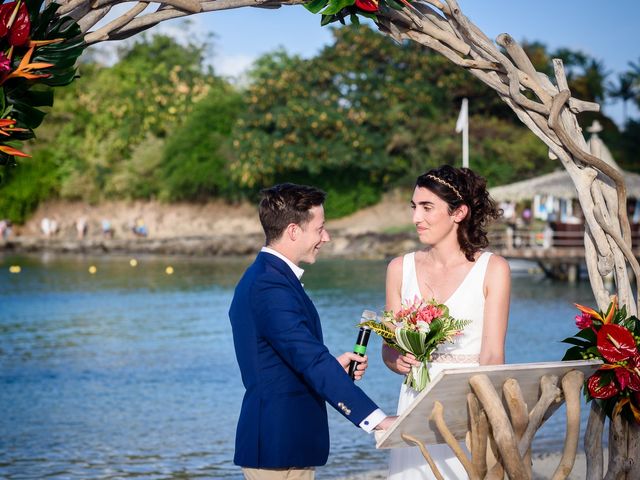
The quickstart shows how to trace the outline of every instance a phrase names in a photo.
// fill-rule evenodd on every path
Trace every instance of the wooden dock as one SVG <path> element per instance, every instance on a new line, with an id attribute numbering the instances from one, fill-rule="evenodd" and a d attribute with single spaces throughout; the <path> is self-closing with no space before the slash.
<path id="1" fill-rule="evenodd" d="M 489 250 L 508 259 L 519 259 L 535 261 L 547 276 L 573 282 L 580 278 L 580 270 L 585 267 L 584 229 L 580 228 L 568 231 L 556 231 L 547 226 L 540 228 L 503 228 L 492 230 L 489 235 Z M 632 240 L 633 250 L 637 258 L 640 258 L 640 236 L 635 231 Z"/>

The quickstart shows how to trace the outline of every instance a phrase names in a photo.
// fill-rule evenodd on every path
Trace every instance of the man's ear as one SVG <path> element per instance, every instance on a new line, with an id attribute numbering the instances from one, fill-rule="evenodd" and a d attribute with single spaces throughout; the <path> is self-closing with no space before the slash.
<path id="1" fill-rule="evenodd" d="M 294 241 L 297 239 L 300 226 L 294 223 L 290 223 L 286 228 L 285 233 L 288 236 L 289 240 Z"/>
<path id="2" fill-rule="evenodd" d="M 456 209 L 453 213 L 454 220 L 457 224 L 461 222 L 466 218 L 469 213 L 469 207 L 465 204 L 463 204 L 456 208 Z"/>

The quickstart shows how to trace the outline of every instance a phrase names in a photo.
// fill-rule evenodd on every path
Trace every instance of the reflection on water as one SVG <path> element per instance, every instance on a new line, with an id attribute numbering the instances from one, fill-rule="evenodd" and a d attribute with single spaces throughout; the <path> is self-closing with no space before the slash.
<path id="1" fill-rule="evenodd" d="M 11 479 L 43 478 L 76 479 L 242 478 L 238 468 L 232 465 L 235 425 L 243 392 L 235 360 L 227 312 L 234 286 L 250 259 L 222 259 L 139 257 L 137 267 L 131 268 L 128 257 L 0 256 L 0 410 L 0 477 Z M 511 363 L 560 360 L 566 347 L 558 341 L 575 333 L 573 302 L 593 304 L 589 284 L 570 286 L 536 278 L 516 277 L 514 283 L 506 359 Z M 384 261 L 322 261 L 306 269 L 304 285 L 320 311 L 327 345 L 334 354 L 351 349 L 356 333 L 355 326 L 363 309 L 381 309 L 384 303 Z M 385 467 L 387 452 L 373 449 L 373 439 L 330 411 L 332 450 L 328 465 L 318 470 L 318 479 Z M 401 378 L 385 369 L 379 357 L 380 339 L 373 337 L 370 343 L 370 368 L 361 385 L 388 413 L 394 411 Z M 540 451 L 561 450 L 564 418 L 561 411 L 547 423 L 535 444 Z M 20 263 L 23 273 L 10 275 L 8 266 Z M 174 275 L 165 275 L 167 265 L 174 266 Z M 98 267 L 95 275 L 88 274 L 90 264 Z"/>

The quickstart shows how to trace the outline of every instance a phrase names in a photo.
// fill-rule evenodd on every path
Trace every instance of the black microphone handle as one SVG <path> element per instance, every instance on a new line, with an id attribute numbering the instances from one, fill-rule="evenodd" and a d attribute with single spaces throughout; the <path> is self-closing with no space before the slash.
<path id="1" fill-rule="evenodd" d="M 365 326 L 360 328 L 356 343 L 353 352 L 361 356 L 365 356 L 366 352 L 366 349 L 371 331 L 372 330 L 368 327 Z M 355 380 L 355 373 L 357 366 L 360 362 L 353 360 L 349 363 L 348 374 L 351 379 Z"/>

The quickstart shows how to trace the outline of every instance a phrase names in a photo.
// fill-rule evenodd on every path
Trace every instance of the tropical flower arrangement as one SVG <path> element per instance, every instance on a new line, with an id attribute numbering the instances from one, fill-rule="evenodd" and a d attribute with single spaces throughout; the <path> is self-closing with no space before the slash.
<path id="1" fill-rule="evenodd" d="M 585 394 L 587 401 L 596 400 L 610 419 L 622 413 L 627 419 L 640 424 L 640 355 L 638 347 L 640 340 L 640 320 L 635 316 L 627 316 L 626 306 L 618 307 L 617 297 L 613 297 L 612 301 L 605 312 L 600 312 L 588 307 L 576 304 L 581 313 L 575 317 L 576 325 L 580 330 L 577 334 L 562 341 L 572 345 L 567 351 L 563 360 L 591 359 L 600 359 L 604 363 L 595 373 L 586 380 Z"/>
<path id="2" fill-rule="evenodd" d="M 345 19 L 348 15 L 352 23 L 359 24 L 358 14 L 376 21 L 376 15 L 384 5 L 394 9 L 399 10 L 405 7 L 416 9 L 411 4 L 409 0 L 312 0 L 303 5 L 313 14 L 322 13 L 321 26 L 338 21 L 345 25 Z"/>
<path id="3" fill-rule="evenodd" d="M 411 305 L 403 304 L 399 312 L 384 311 L 382 321 L 370 320 L 362 323 L 357 326 L 367 326 L 380 335 L 385 343 L 403 354 L 411 353 L 421 362 L 421 366 L 412 366 L 411 370 L 406 376 L 404 383 L 418 391 L 422 391 L 430 380 L 427 365 L 431 358 L 432 353 L 443 343 L 452 341 L 455 336 L 460 334 L 469 321 L 456 319 L 450 316 L 448 307 L 433 300 L 426 301 L 416 297 Z"/>
<path id="4" fill-rule="evenodd" d="M 11 165 L 15 163 L 15 156 L 29 156 L 19 149 L 21 142 L 35 136 L 34 131 L 41 123 L 46 113 L 39 108 L 53 106 L 53 90 L 49 87 L 68 85 L 76 76 L 76 61 L 85 47 L 80 28 L 74 20 L 69 17 L 56 16 L 56 12 L 60 5 L 53 3 L 44 6 L 44 0 L 13 0 L 0 4 L 0 165 Z"/>

